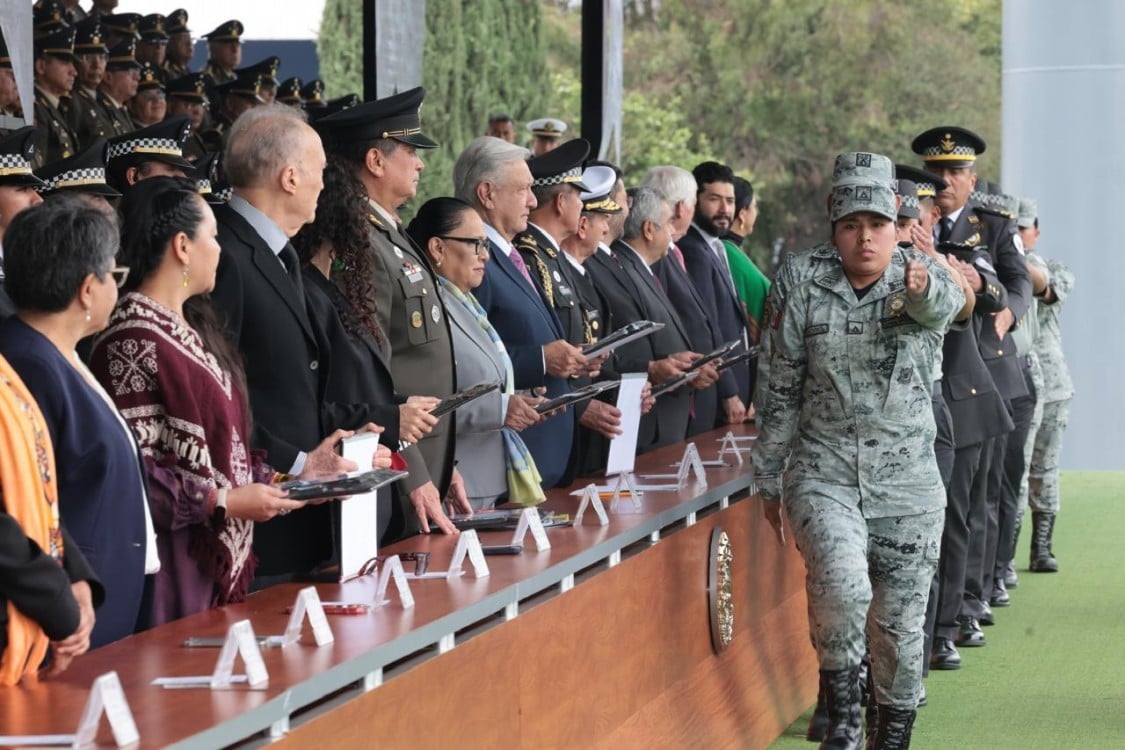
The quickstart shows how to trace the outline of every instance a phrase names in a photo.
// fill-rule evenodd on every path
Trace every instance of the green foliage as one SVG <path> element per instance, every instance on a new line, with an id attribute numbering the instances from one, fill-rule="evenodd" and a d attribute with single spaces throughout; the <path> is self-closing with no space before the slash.
<path id="1" fill-rule="evenodd" d="M 363 59 L 362 48 L 363 16 L 361 3 L 357 0 L 326 0 L 318 38 L 318 52 L 321 78 L 325 83 L 327 99 L 353 92 L 362 94 L 363 88 Z"/>

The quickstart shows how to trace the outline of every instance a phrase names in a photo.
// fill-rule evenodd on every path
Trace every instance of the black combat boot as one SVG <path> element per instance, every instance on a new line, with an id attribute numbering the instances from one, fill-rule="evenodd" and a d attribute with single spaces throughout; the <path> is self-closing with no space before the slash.
<path id="1" fill-rule="evenodd" d="M 820 746 L 820 750 L 861 750 L 863 732 L 860 699 L 859 666 L 843 670 L 822 671 L 821 676 L 826 686 L 828 724 L 824 739 Z"/>
<path id="2" fill-rule="evenodd" d="M 1033 512 L 1033 534 L 1031 542 L 1030 564 L 1029 569 L 1033 572 L 1058 572 L 1058 563 L 1051 551 L 1052 538 L 1055 514 L 1043 512 Z"/>
<path id="3" fill-rule="evenodd" d="M 816 707 L 808 725 L 806 733 L 806 739 L 811 742 L 820 742 L 824 740 L 828 724 L 827 701 L 827 683 L 824 672 L 820 672 L 820 676 Z"/>
<path id="4" fill-rule="evenodd" d="M 879 704 L 878 711 L 878 726 L 876 732 L 875 742 L 873 746 L 874 750 L 905 750 L 909 748 L 912 729 L 916 714 L 916 709 L 904 709 Z"/>

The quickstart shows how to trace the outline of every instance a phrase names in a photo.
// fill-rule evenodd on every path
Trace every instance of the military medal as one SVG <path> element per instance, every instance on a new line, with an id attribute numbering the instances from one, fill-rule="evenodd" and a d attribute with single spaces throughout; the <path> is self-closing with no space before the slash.
<path id="1" fill-rule="evenodd" d="M 417 311 L 411 314 L 411 326 L 415 328 L 421 328 L 423 324 L 423 319 L 421 313 Z"/>
<path id="2" fill-rule="evenodd" d="M 439 322 L 440 318 L 440 312 L 439 308 L 436 304 L 431 307 L 431 318 L 435 323 Z"/>

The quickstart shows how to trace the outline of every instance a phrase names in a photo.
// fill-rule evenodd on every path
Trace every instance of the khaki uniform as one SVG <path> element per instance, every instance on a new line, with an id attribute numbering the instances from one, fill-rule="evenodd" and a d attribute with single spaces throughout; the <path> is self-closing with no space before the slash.
<path id="1" fill-rule="evenodd" d="M 37 169 L 45 164 L 72 156 L 78 152 L 78 140 L 70 126 L 66 114 L 69 110 L 69 97 L 64 97 L 54 101 L 36 85 L 34 109 L 35 124 L 47 132 L 46 147 L 37 151 L 32 169 Z"/>
<path id="2" fill-rule="evenodd" d="M 944 332 L 965 301 L 962 291 L 945 270 L 914 250 L 896 249 L 885 275 L 859 300 L 848 282 L 838 257 L 827 257 L 824 246 L 794 257 L 788 283 L 773 285 L 765 323 L 770 357 L 760 410 L 760 435 L 752 453 L 760 494 L 765 502 L 782 500 L 808 570 L 806 583 L 821 670 L 843 670 L 858 666 L 864 652 L 865 631 L 869 635 L 877 703 L 913 710 L 921 677 L 924 610 L 939 554 L 945 493 L 934 455 L 935 428 L 931 398 Z M 930 280 L 927 292 L 915 301 L 907 295 L 902 275 L 908 258 L 926 264 Z"/>
<path id="3" fill-rule="evenodd" d="M 451 334 L 434 275 L 428 261 L 399 228 L 372 206 L 369 216 L 376 273 L 376 304 L 380 327 L 386 332 L 391 351 L 390 366 L 397 393 L 404 395 L 425 395 L 444 398 L 456 390 L 455 366 Z M 403 496 L 431 480 L 444 498 L 452 474 L 454 451 L 454 432 L 452 419 L 442 418 L 431 432 L 416 445 L 403 450 L 403 455 L 410 468 L 410 476 L 400 481 L 399 487 Z M 407 519 L 414 519 L 414 513 L 407 512 Z"/>
<path id="4" fill-rule="evenodd" d="M 73 94 L 68 114 L 69 123 L 78 141 L 78 149 L 84 150 L 99 138 L 109 138 L 131 132 L 132 128 L 125 130 L 123 121 L 110 114 L 105 105 L 109 104 L 117 109 L 112 103 L 96 90 L 78 86 Z"/>

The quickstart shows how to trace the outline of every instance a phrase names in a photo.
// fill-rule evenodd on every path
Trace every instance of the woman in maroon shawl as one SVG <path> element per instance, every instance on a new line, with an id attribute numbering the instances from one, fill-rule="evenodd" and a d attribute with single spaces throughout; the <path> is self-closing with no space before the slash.
<path id="1" fill-rule="evenodd" d="M 90 366 L 136 434 L 149 473 L 150 501 L 162 566 L 156 582 L 154 615 L 158 624 L 224 604 L 243 600 L 254 572 L 252 545 L 253 524 L 302 506 L 271 484 L 276 475 L 260 455 L 249 450 L 250 418 L 242 367 L 205 296 L 213 288 L 220 250 L 216 240 L 216 222 L 210 208 L 187 181 L 164 177 L 149 179 L 125 197 L 121 262 L 131 269 L 121 297 L 105 331 L 94 342 Z"/>

